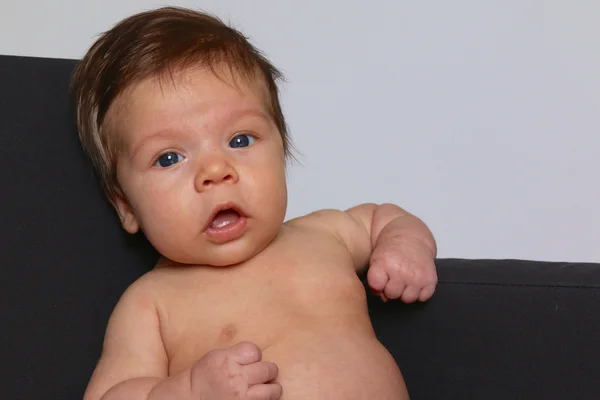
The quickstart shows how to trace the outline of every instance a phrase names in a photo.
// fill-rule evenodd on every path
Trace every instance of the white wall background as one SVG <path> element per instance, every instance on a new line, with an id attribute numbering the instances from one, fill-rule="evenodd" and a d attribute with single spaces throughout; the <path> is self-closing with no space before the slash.
<path id="1" fill-rule="evenodd" d="M 512 258 L 600 262 L 600 0 L 446 0 L 418 1 L 396 0 L 354 1 L 332 0 L 215 0 L 175 1 L 169 3 L 211 10 L 243 30 L 287 75 L 283 101 L 301 162 L 290 169 L 290 218 L 323 207 L 348 207 L 363 201 L 394 201 L 424 219 L 437 236 L 441 257 Z M 0 0 L 0 53 L 79 59 L 96 35 L 129 14 L 164 4 L 146 0 L 54 0 Z"/>

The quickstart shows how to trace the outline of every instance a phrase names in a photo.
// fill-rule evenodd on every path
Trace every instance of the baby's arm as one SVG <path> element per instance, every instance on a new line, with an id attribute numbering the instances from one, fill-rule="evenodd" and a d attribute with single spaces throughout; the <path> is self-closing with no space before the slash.
<path id="1" fill-rule="evenodd" d="M 404 302 L 423 301 L 428 300 L 434 293 L 437 282 L 437 275 L 434 261 L 437 254 L 437 248 L 435 240 L 430 230 L 420 219 L 399 207 L 392 204 L 362 204 L 346 211 L 355 219 L 360 221 L 369 234 L 373 251 L 369 261 L 370 267 L 367 275 L 369 286 L 385 300 L 389 298 L 401 298 Z"/>
<path id="2" fill-rule="evenodd" d="M 150 393 L 156 385 L 167 377 L 168 371 L 168 360 L 161 337 L 158 314 L 151 291 L 147 282 L 143 278 L 136 282 L 123 294 L 109 320 L 105 336 L 102 355 L 90 381 L 83 400 L 103 400 L 116 399 L 147 400 Z"/>
<path id="3" fill-rule="evenodd" d="M 401 298 L 404 302 L 425 301 L 432 296 L 438 280 L 434 262 L 437 252 L 436 243 L 432 234 L 426 225 L 417 217 L 393 204 L 384 204 L 380 205 L 368 203 L 351 208 L 345 212 L 330 210 L 326 210 L 313 214 L 320 220 L 318 225 L 332 232 L 344 242 L 352 255 L 357 271 L 370 265 L 367 277 L 371 289 L 385 300 L 389 298 Z"/>

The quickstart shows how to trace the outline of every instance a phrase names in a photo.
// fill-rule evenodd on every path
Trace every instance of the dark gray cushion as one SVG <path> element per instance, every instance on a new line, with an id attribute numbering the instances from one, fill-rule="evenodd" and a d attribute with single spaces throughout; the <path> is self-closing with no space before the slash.
<path id="1" fill-rule="evenodd" d="M 105 324 L 118 298 L 127 285 L 151 266 L 156 256 L 141 236 L 131 237 L 123 232 L 110 206 L 105 200 L 79 145 L 68 97 L 68 85 L 74 61 L 0 56 L 0 218 L 0 399 L 80 399 L 100 352 Z"/>
<path id="2" fill-rule="evenodd" d="M 413 400 L 424 399 L 600 399 L 600 269 L 600 264 L 550 263 L 513 260 L 459 260 L 445 259 L 437 262 L 440 283 L 433 298 L 426 304 L 407 306 L 397 302 L 384 304 L 370 296 L 371 317 L 380 340 L 391 351 L 401 368 Z"/>

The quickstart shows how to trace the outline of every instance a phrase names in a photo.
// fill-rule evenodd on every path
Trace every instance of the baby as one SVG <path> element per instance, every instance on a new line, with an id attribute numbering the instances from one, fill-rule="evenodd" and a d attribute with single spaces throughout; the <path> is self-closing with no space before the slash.
<path id="1" fill-rule="evenodd" d="M 87 388 L 84 400 L 226 400 L 230 399 L 341 400 L 361 399 L 396 400 L 409 398 L 395 360 L 376 338 L 368 314 L 365 291 L 357 274 L 368 266 L 368 286 L 384 300 L 425 301 L 433 295 L 437 281 L 435 266 L 436 244 L 428 227 L 416 217 L 394 205 L 363 204 L 345 211 L 324 210 L 284 222 L 287 204 L 285 163 L 291 147 L 277 93 L 278 70 L 243 36 L 210 15 L 179 8 L 163 8 L 130 16 L 102 35 L 76 67 L 72 86 L 81 141 L 99 174 L 103 186 L 127 233 L 142 231 L 162 257 L 154 268 L 130 286 L 120 299 L 108 323 L 102 355 Z"/>

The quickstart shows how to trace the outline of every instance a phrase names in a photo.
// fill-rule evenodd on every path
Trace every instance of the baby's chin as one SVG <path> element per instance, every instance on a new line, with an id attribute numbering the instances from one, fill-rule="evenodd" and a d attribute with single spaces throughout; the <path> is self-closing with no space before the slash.
<path id="1" fill-rule="evenodd" d="M 162 256 L 164 260 L 161 265 L 180 266 L 206 266 L 223 268 L 236 266 L 252 259 L 268 247 L 281 234 L 282 224 L 270 223 L 272 224 L 262 224 L 261 229 L 250 229 L 240 238 L 224 243 L 215 243 L 203 237 L 197 237 L 189 241 L 184 240 L 180 237 L 165 241 L 160 240 L 164 237 L 148 237 L 149 241 Z"/>
<path id="2" fill-rule="evenodd" d="M 232 267 L 239 265 L 251 259 L 267 247 L 271 241 L 266 241 L 266 243 L 234 243 L 227 243 L 216 246 L 207 246 L 210 248 L 200 249 L 197 254 L 184 254 L 181 252 L 164 252 L 162 259 L 165 261 L 160 264 L 166 266 L 203 266 L 223 268 Z"/>

